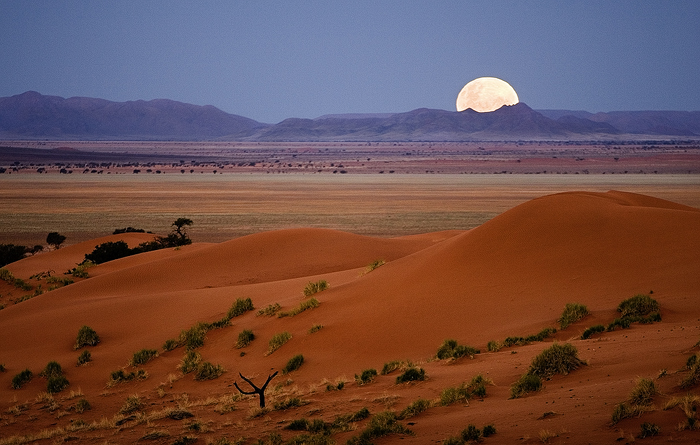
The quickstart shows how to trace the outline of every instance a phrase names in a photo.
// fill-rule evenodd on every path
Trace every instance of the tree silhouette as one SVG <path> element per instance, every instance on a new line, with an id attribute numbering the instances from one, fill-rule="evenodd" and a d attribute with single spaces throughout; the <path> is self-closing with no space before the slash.
<path id="1" fill-rule="evenodd" d="M 243 394 L 250 395 L 254 394 L 258 394 L 260 399 L 260 407 L 265 409 L 265 397 L 264 393 L 269 383 L 278 373 L 277 371 L 268 377 L 265 383 L 262 387 L 258 388 L 254 383 L 245 377 L 239 372 L 239 376 L 249 384 L 253 389 L 253 391 L 243 391 L 237 384 L 237 382 L 234 382 L 234 386 Z"/>
<path id="2" fill-rule="evenodd" d="M 175 233 L 182 241 L 189 240 L 187 236 L 185 226 L 190 226 L 194 223 L 191 219 L 182 217 L 174 221 L 172 224 Z M 185 244 L 190 244 L 188 243 L 182 243 Z"/>
<path id="3" fill-rule="evenodd" d="M 66 237 L 62 235 L 57 232 L 51 232 L 47 235 L 46 242 L 48 244 L 54 247 L 54 249 L 59 249 L 61 244 L 66 240 Z"/>

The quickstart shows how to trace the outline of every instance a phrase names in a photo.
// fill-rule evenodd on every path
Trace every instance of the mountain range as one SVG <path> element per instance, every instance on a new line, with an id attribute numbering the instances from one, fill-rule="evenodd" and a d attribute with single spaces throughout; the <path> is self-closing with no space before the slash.
<path id="1" fill-rule="evenodd" d="M 422 108 L 403 113 L 327 115 L 314 119 L 288 118 L 276 124 L 266 124 L 241 116 L 227 113 L 212 106 L 200 106 L 164 99 L 115 102 L 102 99 L 78 97 L 64 98 L 30 91 L 14 96 L 0 98 L 0 139 L 113 140 L 220 140 L 243 141 L 445 141 L 500 140 L 620 139 L 628 135 L 664 136 L 690 138 L 700 137 L 700 111 L 623 111 L 594 113 L 566 110 L 533 110 L 523 102 L 488 113 L 479 113 L 469 109 L 461 112 Z"/>

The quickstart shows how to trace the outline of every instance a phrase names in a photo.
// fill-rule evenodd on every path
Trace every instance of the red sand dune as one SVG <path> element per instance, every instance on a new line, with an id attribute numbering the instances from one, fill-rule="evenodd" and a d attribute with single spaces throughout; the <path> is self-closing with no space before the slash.
<path id="1" fill-rule="evenodd" d="M 392 360 L 409 359 L 426 368 L 429 381 L 407 386 L 392 385 L 394 376 L 380 377 L 377 383 L 330 393 L 307 391 L 311 404 L 294 412 L 270 413 L 271 419 L 247 420 L 243 409 L 226 415 L 230 422 L 247 422 L 248 427 L 230 430 L 217 418 L 219 435 L 261 437 L 272 431 L 285 433 L 283 421 L 319 413 L 328 417 L 370 404 L 373 413 L 384 408 L 371 401 L 387 393 L 397 395 L 399 409 L 419 397 L 434 399 L 443 388 L 469 379 L 480 371 L 495 381 L 485 401 L 471 406 L 436 407 L 413 419 L 416 436 L 401 436 L 402 442 L 421 443 L 440 441 L 459 432 L 468 423 L 494 423 L 499 431 L 494 443 L 537 442 L 541 429 L 552 429 L 563 443 L 614 442 L 622 426 L 636 435 L 641 419 L 628 420 L 614 428 L 608 425 L 614 404 L 626 398 L 637 376 L 655 377 L 660 369 L 679 370 L 700 336 L 700 210 L 650 197 L 613 191 L 606 193 L 573 192 L 547 196 L 527 202 L 470 231 L 438 233 L 391 239 L 372 238 L 329 230 L 299 229 L 261 233 L 217 244 L 187 246 L 179 250 L 158 251 L 113 261 L 90 269 L 91 278 L 0 310 L 0 360 L 9 371 L 0 375 L 0 407 L 4 411 L 18 400 L 32 400 L 45 384 L 37 378 L 21 390 L 9 390 L 11 377 L 27 366 L 37 374 L 50 359 L 62 363 L 73 388 L 81 387 L 95 408 L 86 418 L 114 415 L 128 393 L 140 392 L 158 406 L 172 406 L 172 399 L 154 396 L 154 388 L 176 371 L 183 349 L 165 352 L 144 367 L 151 376 L 147 381 L 121 385 L 100 398 L 110 372 L 126 365 L 132 353 L 143 348 L 160 349 L 162 343 L 198 321 L 218 321 L 236 298 L 251 298 L 257 310 L 278 301 L 286 311 L 303 301 L 302 289 L 310 280 L 326 279 L 332 287 L 316 296 L 322 305 L 292 318 L 257 317 L 251 312 L 232 320 L 233 327 L 211 331 L 201 352 L 205 359 L 221 364 L 229 371 L 216 381 L 198 383 L 187 376 L 175 382 L 167 392 L 197 396 L 229 393 L 239 371 L 263 380 L 271 369 L 280 369 L 293 354 L 303 353 L 306 364 L 291 377 L 299 387 L 354 374 Z M 590 365 L 565 377 L 557 377 L 541 392 L 519 400 L 508 400 L 508 388 L 548 342 L 463 359 L 451 365 L 431 360 L 443 339 L 452 338 L 485 351 L 487 341 L 536 333 L 546 327 L 553 327 L 567 302 L 585 303 L 593 315 L 556 335 L 558 340 L 571 340 Z M 584 327 L 613 320 L 619 302 L 636 294 L 652 292 L 662 308 L 663 322 L 610 333 L 595 340 L 577 341 Z M 94 246 L 117 235 L 26 259 L 6 267 L 24 279 L 41 270 L 67 270 Z M 78 328 L 86 323 L 102 336 L 102 343 L 91 349 L 94 361 L 87 367 L 73 367 L 78 353 L 71 350 Z M 647 415 L 662 426 L 665 439 L 694 440 L 696 432 L 677 432 L 678 412 L 659 411 Z M 292 341 L 266 357 L 267 341 L 282 330 L 292 333 Z M 242 355 L 233 346 L 241 329 L 251 329 L 257 338 Z M 676 376 L 658 382 L 667 395 L 678 392 Z M 145 430 L 136 426 L 122 433 L 120 441 L 136 440 Z M 24 428 L 22 418 L 1 428 L 18 435 Z M 388 264 L 363 275 L 364 267 L 379 258 Z M 134 244 L 143 241 L 132 233 L 120 237 Z M 538 416 L 553 410 L 558 416 L 539 422 Z M 314 323 L 325 326 L 318 333 L 307 333 Z M 345 433 L 335 436 L 340 443 L 353 434 Z M 41 417 L 40 425 L 57 423 Z"/>

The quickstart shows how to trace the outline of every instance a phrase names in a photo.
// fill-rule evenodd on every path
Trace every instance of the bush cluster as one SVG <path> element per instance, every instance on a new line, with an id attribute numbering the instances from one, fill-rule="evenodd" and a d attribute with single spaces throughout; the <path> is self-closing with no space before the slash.
<path id="1" fill-rule="evenodd" d="M 133 380 L 143 380 L 147 378 L 148 374 L 145 370 L 141 369 L 127 373 L 122 369 L 111 372 L 110 379 L 108 382 L 108 386 L 111 386 L 115 384 L 132 381 Z"/>
<path id="2" fill-rule="evenodd" d="M 33 373 L 29 369 L 25 369 L 19 373 L 14 376 L 11 383 L 11 387 L 14 389 L 19 389 L 25 384 L 29 382 L 33 377 Z"/>
<path id="3" fill-rule="evenodd" d="M 319 292 L 326 290 L 329 286 L 327 280 L 320 280 L 316 282 L 309 282 L 304 289 L 303 293 L 305 297 L 309 297 Z"/>
<path id="4" fill-rule="evenodd" d="M 235 317 L 242 315 L 247 312 L 254 310 L 254 307 L 251 298 L 242 299 L 238 298 L 233 304 L 227 313 L 227 317 L 229 320 Z"/>
<path id="5" fill-rule="evenodd" d="M 457 359 L 466 356 L 468 356 L 473 359 L 475 355 L 480 353 L 480 351 L 470 346 L 463 345 L 459 345 L 457 341 L 452 339 L 449 339 L 444 341 L 442 345 L 438 349 L 436 355 L 438 359 L 445 359 L 450 358 Z"/>
<path id="6" fill-rule="evenodd" d="M 486 384 L 490 382 L 480 374 L 478 374 L 468 383 L 463 383 L 456 387 L 450 387 L 443 390 L 440 395 L 440 405 L 445 406 L 458 402 L 466 402 L 474 396 L 482 398 L 486 396 Z"/>
<path id="7" fill-rule="evenodd" d="M 288 317 L 292 317 L 301 313 L 307 310 L 315 308 L 320 305 L 319 301 L 315 298 L 311 298 L 301 302 L 299 306 L 291 310 L 292 311 L 279 312 L 278 315 L 279 318 Z"/>
<path id="8" fill-rule="evenodd" d="M 353 437 L 347 441 L 347 445 L 364 445 L 371 444 L 373 439 L 392 434 L 414 434 L 411 430 L 399 423 L 395 413 L 386 411 L 373 415 L 367 426 L 359 435 Z"/>
<path id="9" fill-rule="evenodd" d="M 584 362 L 578 358 L 578 350 L 572 345 L 567 343 L 563 344 L 554 343 L 552 346 L 544 350 L 533 359 L 527 373 L 523 376 L 511 386 L 511 398 L 517 398 L 529 392 L 540 390 L 542 383 L 542 379 L 547 379 L 556 374 L 566 375 L 581 366 Z"/>
<path id="10" fill-rule="evenodd" d="M 485 426 L 480 430 L 474 424 L 470 424 L 457 436 L 453 436 L 443 441 L 443 445 L 463 445 L 467 443 L 480 442 L 482 438 L 488 437 L 496 433 L 496 430 L 494 426 L 490 424 Z"/>
<path id="11" fill-rule="evenodd" d="M 355 374 L 355 380 L 358 385 L 362 385 L 370 383 L 374 380 L 378 373 L 376 369 L 370 368 L 362 371 L 359 375 Z"/>
<path id="12" fill-rule="evenodd" d="M 421 381 L 425 380 L 426 376 L 425 370 L 422 368 L 410 367 L 396 377 L 396 384 L 407 383 L 413 381 Z"/>
<path id="13" fill-rule="evenodd" d="M 617 311 L 621 313 L 621 317 L 614 320 L 607 327 L 607 331 L 613 331 L 618 328 L 627 329 L 633 323 L 638 322 L 644 324 L 648 324 L 661 321 L 661 316 L 659 312 L 659 306 L 657 301 L 647 295 L 640 294 L 623 301 L 617 306 Z"/>
<path id="14" fill-rule="evenodd" d="M 143 349 L 134 353 L 130 362 L 130 365 L 135 366 L 144 364 L 158 356 L 158 351 L 153 349 Z"/>
<path id="15" fill-rule="evenodd" d="M 589 314 L 589 312 L 586 306 L 581 304 L 575 303 L 567 303 L 563 312 L 561 316 L 558 321 L 561 329 L 564 329 L 570 325 L 580 320 Z"/>
<path id="16" fill-rule="evenodd" d="M 210 380 L 215 379 L 222 375 L 225 371 L 223 367 L 220 364 L 214 365 L 211 363 L 206 361 L 200 363 L 197 367 L 195 371 L 194 379 L 199 381 L 206 380 Z"/>

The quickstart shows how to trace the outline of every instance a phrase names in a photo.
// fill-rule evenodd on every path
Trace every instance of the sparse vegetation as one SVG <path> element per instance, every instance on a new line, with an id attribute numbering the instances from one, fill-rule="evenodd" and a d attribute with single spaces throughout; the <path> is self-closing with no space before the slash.
<path id="1" fill-rule="evenodd" d="M 74 277 L 79 278 L 88 278 L 89 274 L 88 269 L 97 265 L 95 263 L 89 260 L 84 260 L 84 261 L 71 270 L 66 272 Z"/>
<path id="2" fill-rule="evenodd" d="M 270 340 L 268 344 L 269 348 L 267 354 L 271 354 L 282 346 L 292 338 L 291 334 L 285 331 L 281 333 L 275 334 Z"/>
<path id="3" fill-rule="evenodd" d="M 425 380 L 426 376 L 425 370 L 422 368 L 410 367 L 396 377 L 396 384 L 400 384 L 415 381 L 421 381 Z"/>
<path id="4" fill-rule="evenodd" d="M 394 360 L 396 361 L 391 361 L 384 364 L 380 375 L 387 375 L 396 370 L 404 370 L 408 368 L 413 366 L 412 362 L 408 361 L 400 361 Z"/>
<path id="5" fill-rule="evenodd" d="M 69 386 L 69 382 L 64 375 L 55 375 L 48 378 L 47 385 L 47 392 L 51 393 L 51 394 L 60 392 Z"/>
<path id="6" fill-rule="evenodd" d="M 528 371 L 529 374 L 537 375 L 542 378 L 548 378 L 556 374 L 566 375 L 580 366 L 585 363 L 579 359 L 577 349 L 572 345 L 568 343 L 563 344 L 555 343 L 534 358 Z"/>
<path id="7" fill-rule="evenodd" d="M 365 269 L 364 274 L 366 274 L 373 271 L 379 267 L 380 267 L 386 263 L 384 259 L 380 259 L 374 261 L 368 265 Z"/>
<path id="8" fill-rule="evenodd" d="M 256 315 L 259 316 L 274 316 L 280 309 L 281 311 L 281 307 L 279 303 L 273 303 L 275 304 L 271 304 L 266 307 L 259 310 Z"/>
<path id="9" fill-rule="evenodd" d="M 648 295 L 639 294 L 623 301 L 618 306 L 617 311 L 620 312 L 623 318 L 642 317 L 654 312 L 659 312 L 659 306 L 657 301 Z"/>
<path id="10" fill-rule="evenodd" d="M 397 421 L 398 420 L 395 413 L 389 411 L 385 411 L 374 415 L 370 420 L 366 428 L 357 436 L 353 437 L 347 441 L 347 445 L 364 445 L 371 444 L 373 439 L 392 434 L 413 434 L 412 431 Z"/>
<path id="11" fill-rule="evenodd" d="M 518 381 L 511 385 L 510 392 L 510 398 L 513 399 L 521 397 L 530 392 L 535 392 L 540 390 L 542 386 L 542 381 L 540 377 L 536 375 L 529 374 L 525 374 L 520 377 Z"/>
<path id="12" fill-rule="evenodd" d="M 296 370 L 300 368 L 304 362 L 304 358 L 302 354 L 298 354 L 290 359 L 282 370 L 282 374 L 287 374 Z"/>
<path id="13" fill-rule="evenodd" d="M 303 293 L 305 297 L 309 297 L 319 292 L 326 290 L 329 286 L 326 280 L 320 280 L 316 282 L 309 282 L 304 289 Z"/>
<path id="14" fill-rule="evenodd" d="M 490 380 L 486 379 L 480 374 L 478 374 L 468 383 L 463 383 L 456 387 L 450 387 L 443 390 L 440 396 L 440 405 L 445 406 L 458 402 L 468 403 L 471 398 L 476 396 L 482 398 L 486 396 L 486 384 L 490 383 Z"/>
<path id="15" fill-rule="evenodd" d="M 292 311 L 279 312 L 278 315 L 279 318 L 288 317 L 292 317 L 297 315 L 307 310 L 315 308 L 320 305 L 319 301 L 315 298 L 311 298 L 301 302 L 299 306 L 291 310 Z"/>
<path id="16" fill-rule="evenodd" d="M 125 402 L 122 406 L 119 412 L 121 414 L 130 414 L 134 412 L 142 409 L 143 403 L 138 395 L 131 395 L 133 396 L 128 396 Z"/>
<path id="17" fill-rule="evenodd" d="M 88 326 L 83 326 L 79 329 L 74 348 L 76 350 L 86 346 L 96 346 L 100 342 L 100 338 L 94 330 Z"/>
<path id="18" fill-rule="evenodd" d="M 223 367 L 220 364 L 214 365 L 212 363 L 205 361 L 206 362 L 201 362 L 195 371 L 194 379 L 199 381 L 206 380 L 210 380 L 215 379 L 221 376 L 225 371 Z"/>
<path id="19" fill-rule="evenodd" d="M 397 419 L 404 420 L 415 416 L 427 410 L 433 406 L 433 402 L 422 398 L 419 398 L 410 404 L 405 408 L 397 415 Z"/>
<path id="20" fill-rule="evenodd" d="M 81 397 L 76 403 L 74 406 L 75 411 L 79 414 L 92 409 L 91 405 L 90 404 L 86 399 Z"/>
<path id="21" fill-rule="evenodd" d="M 19 373 L 14 376 L 11 383 L 11 387 L 14 389 L 19 389 L 25 384 L 29 382 L 33 377 L 33 373 L 29 369 L 25 369 Z"/>
<path id="22" fill-rule="evenodd" d="M 580 320 L 589 314 L 589 312 L 586 306 L 581 304 L 575 303 L 567 303 L 563 312 L 561 316 L 558 321 L 560 325 L 560 329 L 564 329 L 570 325 Z"/>
<path id="23" fill-rule="evenodd" d="M 239 349 L 248 346 L 255 338 L 255 336 L 251 330 L 243 330 L 243 331 L 239 333 L 237 342 L 235 347 Z"/>
<path id="24" fill-rule="evenodd" d="M 304 405 L 309 402 L 306 402 L 297 397 L 290 397 L 282 400 L 274 404 L 274 409 L 279 411 L 299 407 Z"/>
<path id="25" fill-rule="evenodd" d="M 133 366 L 142 365 L 148 362 L 158 356 L 157 350 L 151 349 L 143 349 L 134 353 L 130 363 Z"/>
<path id="26" fill-rule="evenodd" d="M 317 332 L 323 328 L 323 325 L 319 324 L 314 324 L 309 330 L 309 334 L 313 334 L 313 333 Z"/>
<path id="27" fill-rule="evenodd" d="M 679 407 L 686 417 L 686 423 L 681 425 L 678 429 L 684 429 L 695 430 L 700 429 L 700 423 L 697 418 L 697 414 L 700 410 L 700 396 L 690 393 L 689 393 L 681 397 L 674 397 L 667 402 L 663 409 L 666 410 Z"/>
<path id="28" fill-rule="evenodd" d="M 8 270 L 4 268 L 0 268 L 0 279 L 14 286 L 14 287 L 24 291 L 30 291 L 33 287 L 27 283 L 23 280 L 19 278 L 14 277 L 14 275 Z"/>
<path id="29" fill-rule="evenodd" d="M 652 397 L 659 393 L 652 379 L 639 378 L 630 394 L 629 399 L 616 405 L 613 411 L 612 418 L 612 423 L 615 424 L 623 419 L 637 416 L 643 412 L 651 410 L 653 401 Z"/>
<path id="30" fill-rule="evenodd" d="M 450 358 L 457 359 L 466 356 L 468 356 L 473 359 L 475 355 L 480 353 L 480 351 L 470 346 L 463 345 L 459 345 L 456 340 L 449 339 L 444 341 L 442 345 L 438 349 L 436 355 L 438 359 L 446 359 Z"/>
<path id="31" fill-rule="evenodd" d="M 179 368 L 183 374 L 187 374 L 196 370 L 201 362 L 201 355 L 197 352 L 192 350 L 188 350 L 185 355 L 179 366 Z"/>
<path id="32" fill-rule="evenodd" d="M 658 435 L 660 431 L 660 427 L 658 425 L 651 423 L 647 422 L 643 422 L 641 426 L 641 431 L 639 437 L 643 439 L 643 438 L 650 437 Z"/>
<path id="33" fill-rule="evenodd" d="M 364 385 L 372 382 L 377 375 L 377 370 L 372 368 L 368 369 L 364 369 L 359 375 L 355 374 L 355 380 L 358 385 Z"/>
<path id="34" fill-rule="evenodd" d="M 700 353 L 696 353 L 688 358 L 686 363 L 686 367 L 688 370 L 688 374 L 684 377 L 682 379 L 679 385 L 682 389 L 688 389 L 697 385 L 700 381 Z"/>
<path id="35" fill-rule="evenodd" d="M 236 299 L 236 300 L 228 311 L 227 316 L 229 320 L 235 317 L 240 316 L 249 311 L 255 310 L 251 299 L 247 298 L 245 299 Z"/>
<path id="36" fill-rule="evenodd" d="M 605 332 L 606 328 L 602 325 L 594 325 L 584 330 L 584 331 L 581 336 L 581 340 L 589 339 L 592 335 L 596 333 Z"/>
<path id="37" fill-rule="evenodd" d="M 112 386 L 116 384 L 127 382 L 135 380 L 143 380 L 148 378 L 148 374 L 145 370 L 141 369 L 127 373 L 125 373 L 123 369 L 116 370 L 118 371 L 113 371 L 110 375 L 110 379 L 108 382 L 107 387 Z"/>
<path id="38" fill-rule="evenodd" d="M 89 350 L 83 350 L 79 356 L 78 355 L 77 366 L 81 366 L 84 365 L 88 363 L 92 360 L 91 354 Z"/>

